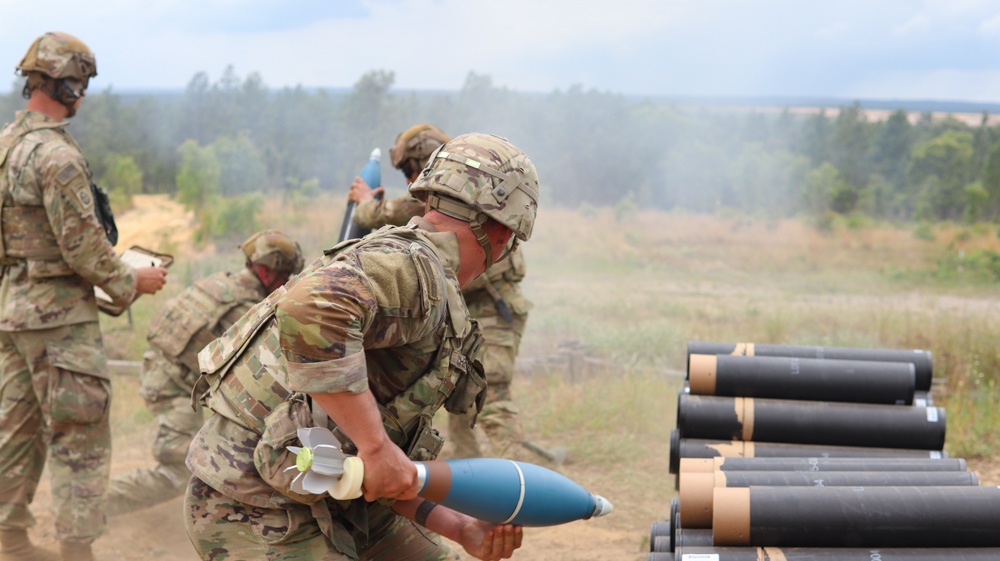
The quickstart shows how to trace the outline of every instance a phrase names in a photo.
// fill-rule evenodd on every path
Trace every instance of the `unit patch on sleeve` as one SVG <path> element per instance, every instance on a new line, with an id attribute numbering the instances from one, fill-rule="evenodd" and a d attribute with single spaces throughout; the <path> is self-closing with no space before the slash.
<path id="1" fill-rule="evenodd" d="M 90 186 L 84 177 L 83 171 L 73 162 L 68 162 L 55 174 L 55 182 L 65 192 L 72 193 L 83 210 L 88 210 L 92 208 L 94 201 Z"/>

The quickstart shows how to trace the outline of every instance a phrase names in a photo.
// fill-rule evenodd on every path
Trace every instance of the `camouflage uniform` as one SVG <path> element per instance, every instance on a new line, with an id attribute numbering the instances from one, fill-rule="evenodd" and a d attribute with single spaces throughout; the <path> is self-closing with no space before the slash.
<path id="1" fill-rule="evenodd" d="M 424 203 L 408 195 L 388 199 L 371 199 L 357 205 L 354 216 L 354 222 L 360 226 L 374 230 L 386 225 L 401 226 L 407 224 L 412 217 L 424 215 Z"/>
<path id="2" fill-rule="evenodd" d="M 303 264 L 301 249 L 295 240 L 278 230 L 264 230 L 251 236 L 240 246 L 245 257 L 245 268 L 236 273 L 220 272 L 197 282 L 166 303 L 152 320 L 147 333 L 148 349 L 144 356 L 140 394 L 156 417 L 157 432 L 151 451 L 159 464 L 153 468 L 137 469 L 112 479 L 109 494 L 108 514 L 119 514 L 154 505 L 180 495 L 186 487 L 190 474 L 184 463 L 190 443 L 204 420 L 202 406 L 192 400 L 200 374 L 197 353 L 229 328 L 253 306 L 265 298 L 269 291 L 264 282 L 270 287 L 284 283 L 290 275 L 301 271 Z M 266 267 L 259 276 L 254 267 Z"/>
<path id="3" fill-rule="evenodd" d="M 321 409 L 314 416 L 305 394 L 371 391 L 380 405 L 387 434 L 414 459 L 431 459 L 442 443 L 430 425 L 434 412 L 443 405 L 458 412 L 473 407 L 485 384 L 473 361 L 480 342 L 478 327 L 469 318 L 457 284 L 458 246 L 452 233 L 437 233 L 419 217 L 409 227 L 388 229 L 335 247 L 249 312 L 199 356 L 211 388 L 208 406 L 214 412 L 192 442 L 187 463 L 193 474 L 184 511 L 190 538 L 203 558 L 250 559 L 459 559 L 441 540 L 394 514 L 388 504 L 298 495 L 289 488 L 295 474 L 284 471 L 295 459 L 284 447 L 298 444 L 296 428 L 312 425 L 314 418 L 336 430 Z"/>
<path id="4" fill-rule="evenodd" d="M 463 295 L 470 313 L 480 324 L 484 338 L 482 362 L 488 385 L 487 401 L 478 417 L 478 425 L 482 427 L 489 440 L 490 449 L 489 454 L 496 457 L 519 456 L 524 436 L 511 390 L 517 354 L 531 305 L 520 289 L 520 283 L 525 274 L 525 263 L 522 251 L 514 251 L 505 259 L 494 266 L 463 289 Z M 484 456 L 472 428 L 474 419 L 468 416 L 449 415 L 448 435 L 454 446 L 453 454 L 459 458 Z M 500 306 L 506 306 L 510 313 L 511 322 L 500 313 Z"/>
<path id="5" fill-rule="evenodd" d="M 3 197 L 0 305 L 0 530 L 20 530 L 35 523 L 29 509 L 48 454 L 50 460 L 57 538 L 64 542 L 91 543 L 104 529 L 104 495 L 108 479 L 111 443 L 108 413 L 111 396 L 93 286 L 100 286 L 118 304 L 127 304 L 135 296 L 136 272 L 117 257 L 95 215 L 88 168 L 78 146 L 65 129 L 67 122 L 58 122 L 39 112 L 24 111 L 0 133 L 0 191 Z"/>
<path id="6" fill-rule="evenodd" d="M 377 403 L 385 435 L 414 461 L 435 458 L 444 442 L 431 425 L 440 407 L 459 414 L 481 409 L 486 385 L 479 360 L 481 339 L 478 324 L 470 317 L 459 289 L 460 250 L 472 234 L 486 253 L 485 266 L 494 263 L 487 228 L 506 227 L 519 242 L 529 240 L 537 211 L 539 182 L 533 165 L 524 153 L 500 137 L 476 133 L 459 137 L 438 149 L 410 191 L 440 213 L 468 223 L 468 230 L 437 232 L 424 218 L 414 218 L 406 227 L 385 228 L 360 240 L 349 240 L 324 253 L 304 273 L 271 294 L 199 354 L 200 368 L 210 384 L 207 403 L 214 413 L 192 442 L 187 464 L 193 473 L 185 506 L 188 535 L 203 559 L 439 560 L 459 558 L 437 538 L 392 512 L 387 501 L 335 500 L 325 495 L 302 495 L 292 490 L 296 458 L 286 447 L 299 444 L 298 428 L 324 425 L 338 433 L 348 455 L 357 449 L 320 407 L 312 408 L 310 395 L 370 394 Z"/>
<path id="7" fill-rule="evenodd" d="M 511 389 L 517 354 L 531 304 L 519 288 L 525 273 L 526 266 L 522 251 L 515 251 L 461 291 L 471 314 L 482 326 L 484 338 L 484 356 L 482 360 L 489 387 L 487 402 L 477 420 L 489 439 L 490 455 L 499 457 L 517 455 L 524 437 Z M 362 226 L 375 229 L 386 225 L 395 225 L 424 214 L 424 203 L 407 194 L 384 201 L 370 200 L 358 205 L 355 214 L 355 221 Z M 459 458 L 484 456 L 471 426 L 472 418 L 450 414 L 448 431 L 449 439 L 454 446 L 454 456 Z M 497 306 L 505 306 L 510 310 L 512 322 L 502 316 Z"/>
<path id="8" fill-rule="evenodd" d="M 259 279 L 250 269 L 243 269 L 236 273 L 220 272 L 198 281 L 167 302 L 152 320 L 147 333 L 148 348 L 143 357 L 140 393 L 155 416 L 156 435 L 151 449 L 158 463 L 155 467 L 137 469 L 112 478 L 108 496 L 108 515 L 115 515 L 155 505 L 182 494 L 191 475 L 184 463 L 190 443 L 204 420 L 201 406 L 191 400 L 199 374 L 197 352 L 220 335 L 254 305 L 264 299 L 267 295 Z"/>
<path id="9" fill-rule="evenodd" d="M 510 388 L 519 346 L 531 304 L 520 290 L 520 281 L 524 278 L 526 266 L 522 252 L 516 250 L 506 259 L 494 265 L 490 270 L 462 291 L 472 317 L 479 321 L 484 333 L 484 353 L 483 364 L 489 386 L 487 402 L 478 419 L 490 442 L 490 455 L 502 457 L 515 454 L 524 438 Z M 386 225 L 403 225 L 413 217 L 424 215 L 424 202 L 408 194 L 385 200 L 372 199 L 357 205 L 354 217 L 356 224 L 371 229 L 376 229 Z M 422 124 L 412 127 L 398 136 L 391 151 L 392 164 L 399 169 L 406 163 L 422 169 L 433 151 L 449 138 L 433 125 Z M 450 414 L 448 435 L 457 458 L 479 457 L 484 455 L 472 429 L 472 419 Z M 503 305 L 510 311 L 510 321 L 498 311 Z"/>

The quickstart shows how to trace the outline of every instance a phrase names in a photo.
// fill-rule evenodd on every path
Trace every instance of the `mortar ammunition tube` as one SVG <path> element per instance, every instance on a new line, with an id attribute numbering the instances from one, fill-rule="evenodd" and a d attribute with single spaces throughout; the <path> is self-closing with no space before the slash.
<path id="1" fill-rule="evenodd" d="M 964 487 L 977 486 L 979 482 L 975 473 L 954 471 L 948 472 L 828 472 L 824 473 L 808 472 L 771 472 L 749 471 L 720 472 L 711 473 L 682 472 L 680 476 L 680 513 L 687 528 L 710 528 L 712 523 L 714 488 L 743 488 L 760 486 L 777 487 L 836 487 L 857 486 L 874 487 L 897 486 L 945 486 Z"/>
<path id="2" fill-rule="evenodd" d="M 689 342 L 687 347 L 688 359 L 688 367 L 690 371 L 690 357 L 695 354 L 708 355 L 721 355 L 806 358 L 815 359 L 872 361 L 881 362 L 909 362 L 915 366 L 915 389 L 926 391 L 930 390 L 933 371 L 931 351 L 922 350 L 879 349 L 778 345 L 746 343 Z"/>
<path id="3" fill-rule="evenodd" d="M 689 355 L 690 394 L 742 397 L 753 397 L 800 400 L 908 405 L 913 403 L 915 387 L 915 369 L 913 363 L 845 360 L 827 360 L 799 358 L 715 355 Z"/>
<path id="4" fill-rule="evenodd" d="M 715 471 L 732 472 L 744 471 L 775 472 L 785 471 L 798 472 L 901 472 L 964 472 L 968 469 L 965 459 L 875 458 L 825 458 L 821 457 L 803 458 L 731 458 L 717 457 L 712 459 L 682 458 L 680 465 L 681 474 L 687 471 L 711 473 Z"/>
<path id="5" fill-rule="evenodd" d="M 651 524 L 650 533 L 650 551 L 657 551 L 655 545 L 657 538 L 661 537 L 672 538 L 673 532 L 673 528 L 670 521 L 657 521 Z"/>
<path id="6" fill-rule="evenodd" d="M 939 450 L 820 445 L 816 444 L 791 444 L 763 442 L 680 438 L 680 430 L 674 429 L 671 434 L 669 473 L 679 473 L 680 458 L 709 458 L 722 457 L 745 458 L 906 458 L 937 459 L 946 457 L 945 453 Z"/>
<path id="7" fill-rule="evenodd" d="M 684 547 L 692 547 L 696 546 L 705 547 L 713 545 L 713 531 L 709 529 L 674 528 L 673 546 L 675 551 L 679 548 Z"/>
<path id="8" fill-rule="evenodd" d="M 715 488 L 713 503 L 713 537 L 715 546 L 846 547 L 905 547 L 909 548 L 980 547 L 1000 547 L 1000 488 L 996 487 L 779 487 Z"/>
<path id="9" fill-rule="evenodd" d="M 995 561 L 1000 559 L 1000 549 L 995 548 L 813 548 L 769 547 L 765 548 L 745 547 L 685 547 L 675 550 L 675 557 L 669 561 L 745 561 L 777 560 L 788 561 L 976 561 Z"/>
<path id="10" fill-rule="evenodd" d="M 679 527 L 680 524 L 679 519 L 679 497 L 672 497 L 670 504 L 670 516 L 671 534 L 673 529 Z"/>
<path id="11" fill-rule="evenodd" d="M 946 428 L 944 409 L 935 407 L 901 407 L 885 405 L 814 402 L 752 398 L 681 395 L 677 427 L 685 437 L 692 438 L 810 444 L 939 450 L 943 448 Z"/>
<path id="12" fill-rule="evenodd" d="M 672 541 L 672 537 L 668 536 L 657 536 L 652 543 L 652 552 L 669 552 L 673 551 Z"/>

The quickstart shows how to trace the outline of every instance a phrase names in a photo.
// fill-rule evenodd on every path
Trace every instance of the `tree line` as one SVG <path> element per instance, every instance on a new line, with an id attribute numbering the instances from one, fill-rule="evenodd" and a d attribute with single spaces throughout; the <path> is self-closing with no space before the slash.
<path id="1" fill-rule="evenodd" d="M 182 93 L 120 94 L 109 89 L 90 93 L 70 129 L 83 147 L 96 180 L 110 191 L 117 209 L 127 205 L 135 193 L 172 193 L 200 214 L 203 235 L 225 235 L 240 227 L 241 217 L 256 214 L 265 194 L 306 197 L 321 191 L 345 192 L 373 147 L 383 148 L 383 176 L 390 193 L 403 190 L 402 176 L 389 171 L 387 152 L 397 133 L 418 122 L 432 122 L 453 136 L 468 131 L 494 132 L 508 138 L 531 155 L 542 179 L 544 202 L 563 206 L 628 204 L 651 208 L 714 212 L 732 210 L 764 217 L 859 215 L 888 220 L 1000 220 L 1000 129 L 989 125 L 986 113 L 977 127 L 952 118 L 935 119 L 928 113 L 912 115 L 900 108 L 884 120 L 870 120 L 859 103 L 810 115 L 774 110 L 729 110 L 630 97 L 576 86 L 546 94 L 519 93 L 493 83 L 491 77 L 471 72 L 458 92 L 408 92 L 393 90 L 394 73 L 382 70 L 367 72 L 350 90 L 268 88 L 259 73 L 241 77 L 230 67 L 214 83 L 206 73 L 196 73 Z M 6 121 L 24 104 L 18 83 L 0 102 Z"/>

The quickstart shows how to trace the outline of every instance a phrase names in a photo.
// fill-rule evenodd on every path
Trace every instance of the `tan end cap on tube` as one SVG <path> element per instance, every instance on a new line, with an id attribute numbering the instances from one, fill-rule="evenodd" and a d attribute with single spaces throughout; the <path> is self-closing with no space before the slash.
<path id="1" fill-rule="evenodd" d="M 712 522 L 712 506 L 714 486 L 714 474 L 710 473 L 681 473 L 679 496 L 679 511 L 684 528 L 711 528 Z"/>
<path id="2" fill-rule="evenodd" d="M 708 355 L 692 354 L 689 360 L 689 381 L 691 393 L 698 395 L 714 395 L 716 390 L 717 366 L 717 357 L 714 355 Z"/>
<path id="3" fill-rule="evenodd" d="M 715 465 L 714 458 L 680 458 L 679 470 L 682 474 L 687 472 L 700 473 L 710 473 L 715 471 Z"/>
<path id="4" fill-rule="evenodd" d="M 713 531 L 713 546 L 750 546 L 750 488 L 718 488 L 714 490 L 712 527 Z"/>

